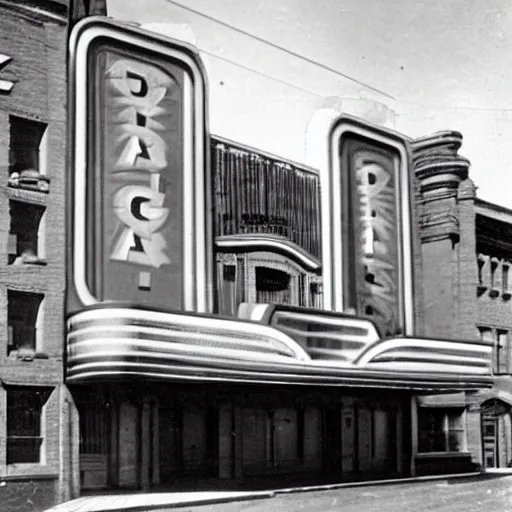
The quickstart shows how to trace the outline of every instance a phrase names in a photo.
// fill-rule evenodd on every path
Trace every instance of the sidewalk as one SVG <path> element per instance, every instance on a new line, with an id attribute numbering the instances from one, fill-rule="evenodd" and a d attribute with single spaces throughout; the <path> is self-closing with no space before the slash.
<path id="1" fill-rule="evenodd" d="M 488 478 L 512 475 L 512 468 L 495 470 L 490 470 L 485 473 L 468 473 L 452 475 L 443 475 L 358 482 L 284 488 L 261 491 L 207 491 L 185 492 L 165 492 L 110 494 L 90 496 L 85 496 L 63 503 L 45 511 L 47 512 L 134 512 L 154 509 L 175 508 L 240 501 L 271 498 L 279 494 L 331 490 L 352 487 L 388 485 L 427 481 L 439 481 L 464 478 Z"/>
<path id="2" fill-rule="evenodd" d="M 237 501 L 270 498 L 274 496 L 273 491 L 244 492 L 203 491 L 199 492 L 137 493 L 93 496 L 85 496 L 61 504 L 47 510 L 46 512 L 106 512 L 127 511 L 132 512 L 155 509 L 170 508 L 175 508 L 208 504 L 216 504 Z"/>

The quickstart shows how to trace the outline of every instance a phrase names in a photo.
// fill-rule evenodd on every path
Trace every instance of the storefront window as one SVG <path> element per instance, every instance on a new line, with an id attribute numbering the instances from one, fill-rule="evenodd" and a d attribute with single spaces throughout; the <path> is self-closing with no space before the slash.
<path id="1" fill-rule="evenodd" d="M 420 409 L 418 418 L 419 422 L 419 437 L 418 450 L 420 453 L 441 452 L 457 452 L 462 451 L 464 438 L 463 415 L 463 410 L 444 410 Z"/>

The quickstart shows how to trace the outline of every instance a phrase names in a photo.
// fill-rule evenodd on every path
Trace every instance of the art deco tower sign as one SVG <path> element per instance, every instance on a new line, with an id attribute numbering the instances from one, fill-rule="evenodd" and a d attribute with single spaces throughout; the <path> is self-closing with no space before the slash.
<path id="1" fill-rule="evenodd" d="M 209 198 L 210 180 L 207 170 L 207 139 L 205 127 L 205 82 L 203 70 L 193 49 L 135 28 L 100 18 L 88 18 L 75 26 L 70 39 L 71 124 L 73 128 L 70 209 L 73 214 L 69 227 L 70 249 L 70 284 L 68 307 L 70 311 L 99 302 L 120 301 L 167 309 L 206 312 L 211 311 L 211 239 Z"/>
<path id="2" fill-rule="evenodd" d="M 406 141 L 394 132 L 373 126 L 352 117 L 344 116 L 335 120 L 329 136 L 329 168 L 322 171 L 323 214 L 324 280 L 326 307 L 335 311 L 354 309 L 357 313 L 373 319 L 380 327 L 383 335 L 413 334 L 412 288 L 413 282 L 411 224 L 411 199 L 409 173 L 409 153 Z"/>

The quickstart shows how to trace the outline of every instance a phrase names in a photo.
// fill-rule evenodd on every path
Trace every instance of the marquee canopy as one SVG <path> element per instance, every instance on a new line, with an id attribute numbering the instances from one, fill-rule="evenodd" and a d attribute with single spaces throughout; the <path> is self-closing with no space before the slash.
<path id="1" fill-rule="evenodd" d="M 258 305 L 242 308 L 239 319 L 200 314 L 167 312 L 137 308 L 123 304 L 111 303 L 93 306 L 68 318 L 68 335 L 67 382 L 75 383 L 122 377 L 140 377 L 159 380 L 213 381 L 328 386 L 370 387 L 435 392 L 472 390 L 493 386 L 490 362 L 492 345 L 481 341 L 462 341 L 405 337 L 381 338 L 373 323 L 365 319 L 322 311 L 273 305 Z"/>

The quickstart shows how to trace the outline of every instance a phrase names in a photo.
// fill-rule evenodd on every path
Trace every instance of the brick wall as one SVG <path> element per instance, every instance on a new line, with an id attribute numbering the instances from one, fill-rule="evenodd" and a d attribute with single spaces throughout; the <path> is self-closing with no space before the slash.
<path id="1" fill-rule="evenodd" d="M 452 266 L 453 250 L 452 241 L 447 238 L 431 242 L 422 246 L 423 266 L 423 279 L 424 305 L 425 335 L 432 337 L 449 338 L 455 336 L 453 321 L 454 317 L 453 284 L 453 271 Z"/>
<path id="2" fill-rule="evenodd" d="M 474 340 L 478 339 L 475 327 L 475 305 L 477 278 L 475 227 L 475 215 L 474 200 L 475 188 L 471 180 L 467 179 L 459 186 L 458 201 L 458 214 L 460 234 L 460 239 L 455 249 L 454 268 L 455 281 L 454 285 L 455 325 L 456 335 L 462 339 Z"/>
<path id="3" fill-rule="evenodd" d="M 40 464 L 6 464 L 6 388 L 0 388 L 0 500 L 10 505 L 4 510 L 21 511 L 43 510 L 56 503 L 76 496 L 78 492 L 78 420 L 75 405 L 63 383 L 65 264 L 65 216 L 66 124 L 66 64 L 67 28 L 65 24 L 20 9 L 12 10 L 8 7 L 0 7 L 0 49 L 13 59 L 1 70 L 2 78 L 16 83 L 10 93 L 0 95 L 0 218 L 4 220 L 0 224 L 0 380 L 8 390 L 8 385 L 38 385 L 53 388 L 45 407 L 42 424 L 44 435 L 44 456 Z M 9 115 L 47 124 L 46 137 L 47 143 L 46 160 L 42 165 L 51 181 L 49 194 L 7 187 L 9 156 Z M 36 351 L 44 353 L 44 357 L 25 362 L 7 355 L 8 330 L 7 325 L 7 293 L 9 289 L 26 291 L 44 294 L 41 344 Z M 46 265 L 8 265 L 7 254 L 10 215 L 9 199 L 44 205 L 43 233 Z"/>
<path id="4" fill-rule="evenodd" d="M 43 511 L 51 507 L 55 504 L 57 493 L 57 477 L 51 477 L 31 478 L 12 480 L 3 480 L 0 486 L 0 501 L 2 504 L 2 510 L 9 512 L 36 512 Z"/>

